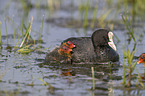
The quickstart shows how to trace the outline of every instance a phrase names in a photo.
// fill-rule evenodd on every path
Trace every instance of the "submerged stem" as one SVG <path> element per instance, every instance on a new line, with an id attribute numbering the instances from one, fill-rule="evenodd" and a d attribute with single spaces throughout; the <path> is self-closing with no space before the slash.
<path id="1" fill-rule="evenodd" d="M 95 90 L 95 84 L 94 71 L 94 67 L 91 67 L 92 73 L 92 78 L 93 86 L 93 90 Z"/>

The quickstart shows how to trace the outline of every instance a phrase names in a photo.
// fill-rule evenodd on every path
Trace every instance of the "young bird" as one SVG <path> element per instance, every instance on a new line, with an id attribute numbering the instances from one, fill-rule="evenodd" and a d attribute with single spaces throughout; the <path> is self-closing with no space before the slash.
<path id="1" fill-rule="evenodd" d="M 145 68 L 145 53 L 142 53 L 139 57 L 139 59 L 137 63 L 138 64 L 143 63 Z"/>
<path id="2" fill-rule="evenodd" d="M 57 47 L 51 51 L 51 52 L 47 54 L 45 60 L 47 61 L 45 62 L 55 63 L 56 61 L 61 62 L 65 62 L 63 63 L 70 61 L 71 63 L 71 57 L 72 49 L 75 47 L 74 43 L 73 43 L 69 41 L 63 43 L 58 47 Z"/>
<path id="3" fill-rule="evenodd" d="M 59 54 L 63 56 L 69 57 L 70 59 L 71 55 L 72 49 L 71 49 L 67 46 L 66 45 L 62 45 L 62 47 L 61 45 L 58 51 Z"/>
<path id="4" fill-rule="evenodd" d="M 63 43 L 62 44 L 62 45 L 66 45 L 67 46 L 71 49 L 75 48 L 75 44 L 70 41 L 68 41 Z"/>

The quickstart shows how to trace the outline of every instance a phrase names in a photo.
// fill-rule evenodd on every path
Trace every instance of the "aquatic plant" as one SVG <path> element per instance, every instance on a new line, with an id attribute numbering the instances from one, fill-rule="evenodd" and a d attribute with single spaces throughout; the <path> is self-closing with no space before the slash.
<path id="1" fill-rule="evenodd" d="M 20 0 L 20 2 L 22 6 L 22 8 L 23 8 L 25 12 L 27 12 L 28 15 L 30 9 L 32 6 L 30 2 L 28 1 Z"/>
<path id="2" fill-rule="evenodd" d="M 137 80 L 141 86 L 143 89 L 144 87 L 144 82 L 143 84 L 142 79 L 138 71 L 137 72 L 138 76 Z M 145 74 L 144 73 L 144 75 L 145 75 Z"/>
<path id="3" fill-rule="evenodd" d="M 93 15 L 92 19 L 91 28 L 94 28 L 94 25 L 96 21 L 97 12 L 98 8 L 97 4 L 95 4 L 95 9 L 94 7 Z"/>
<path id="4" fill-rule="evenodd" d="M 116 15 L 117 14 L 118 14 L 120 10 L 120 9 L 124 7 L 124 11 L 126 12 L 127 10 L 128 12 L 132 18 L 132 21 L 139 20 L 144 20 L 144 14 L 145 8 L 144 3 L 145 5 L 145 0 L 117 0 L 117 3 L 113 5 L 117 5 Z M 107 0 L 107 3 L 110 7 L 113 2 L 114 4 L 113 0 Z"/>
<path id="5" fill-rule="evenodd" d="M 134 49 L 131 53 L 130 51 L 127 47 L 127 51 L 124 46 L 123 51 L 123 58 L 124 60 L 126 56 L 126 58 L 128 63 L 127 67 L 125 64 L 125 59 L 123 62 L 123 69 L 124 67 L 123 72 L 123 82 L 121 82 L 125 85 L 126 84 L 125 75 L 126 71 L 128 74 L 128 82 L 127 86 L 130 87 L 131 87 L 131 75 L 133 72 L 137 63 L 137 62 L 136 60 L 133 64 L 133 59 L 135 51 Z"/>
<path id="6" fill-rule="evenodd" d="M 91 89 L 95 90 L 95 80 L 94 71 L 94 67 L 91 67 L 92 73 L 92 84 L 93 88 Z"/>
<path id="7" fill-rule="evenodd" d="M 18 53 L 27 54 L 35 50 L 33 49 L 28 48 L 33 44 L 28 44 L 30 45 L 26 45 L 26 46 L 21 48 L 17 50 Z"/>
<path id="8" fill-rule="evenodd" d="M 13 17 L 13 21 L 12 19 L 13 26 L 14 38 L 15 45 L 16 47 L 16 42 L 15 31 L 14 20 L 14 15 Z"/>
<path id="9" fill-rule="evenodd" d="M 42 20 L 42 25 L 39 30 L 39 40 L 38 38 L 39 42 L 39 49 L 41 47 L 40 44 L 41 46 L 42 36 L 43 28 L 44 18 L 44 14 Z M 35 45 L 35 44 L 34 43 L 34 45 Z"/>
<path id="10" fill-rule="evenodd" d="M 105 20 L 112 10 L 108 10 L 107 12 L 100 16 L 98 20 L 99 24 L 101 27 L 101 28 L 105 28 L 106 23 L 105 25 L 106 22 L 104 22 Z"/>
<path id="11" fill-rule="evenodd" d="M 0 23 L 0 46 L 2 46 L 2 38 L 1 37 L 2 25 L 1 20 Z"/>
<path id="12" fill-rule="evenodd" d="M 138 19 L 138 16 L 141 20 L 144 20 L 144 11 L 145 11 L 145 7 L 144 4 L 145 4 L 145 0 L 118 0 L 118 5 L 123 3 L 124 4 L 124 7 L 126 12 L 128 8 L 129 9 L 130 8 L 130 10 L 128 10 L 130 14 L 131 13 L 132 19 L 133 21 L 135 21 L 135 19 Z M 121 3 L 121 2 L 123 2 Z M 136 17 L 137 17 L 137 18 Z"/>
<path id="13" fill-rule="evenodd" d="M 98 6 L 96 2 L 94 7 L 90 7 L 90 4 L 88 4 L 92 1 L 87 0 L 87 1 L 85 5 L 81 4 L 84 2 L 82 0 L 81 3 L 78 8 L 80 14 L 83 20 L 83 28 L 91 27 L 92 28 L 96 27 L 95 23 L 96 24 L 95 22 L 98 22 L 96 23 L 100 26 L 98 27 L 105 28 L 106 26 L 106 22 L 105 21 L 107 17 L 112 11 L 111 9 L 106 12 L 105 13 L 101 15 L 97 18 Z M 89 11 L 92 12 L 93 16 L 92 14 L 92 19 L 88 19 L 88 13 Z"/>
<path id="14" fill-rule="evenodd" d="M 30 34 L 33 20 L 33 17 L 32 17 L 30 22 L 29 23 L 28 27 L 26 31 L 25 36 L 21 44 L 20 45 L 20 49 L 16 51 L 18 52 L 21 53 L 29 53 L 33 50 L 28 48 L 30 47 L 28 46 L 31 46 L 31 44 L 29 45 L 27 45 L 23 47 L 24 44 L 27 44 L 30 38 Z"/>
<path id="15" fill-rule="evenodd" d="M 144 19 L 144 14 L 143 14 L 145 10 L 145 5 L 144 7 L 145 1 L 145 0 L 124 0 L 124 2 L 128 3 L 125 5 L 131 5 L 131 9 L 130 12 L 133 18 L 133 22 L 135 20 L 138 15 L 141 19 Z"/>
<path id="16" fill-rule="evenodd" d="M 125 13 L 124 17 L 122 14 L 121 17 L 122 15 L 122 19 L 125 25 L 125 44 L 123 46 L 123 80 L 122 84 L 126 86 L 126 75 L 125 77 L 126 73 L 125 75 L 126 71 L 128 74 L 128 82 L 127 87 L 131 87 L 131 78 L 132 74 L 134 71 L 135 67 L 137 63 L 137 62 L 136 60 L 133 64 L 133 58 L 135 53 L 136 45 L 137 44 L 133 30 L 133 29 L 130 17 L 126 14 L 128 13 Z M 128 45 L 129 47 L 130 42 L 133 38 L 134 42 L 134 46 L 132 50 L 133 51 L 130 51 Z M 127 42 L 127 38 L 126 40 L 127 36 L 127 30 L 128 32 L 129 37 L 130 36 L 128 44 L 126 44 Z M 128 65 L 125 65 L 125 59 L 127 59 L 127 61 Z M 128 19 L 129 17 L 129 21 Z"/>
<path id="17" fill-rule="evenodd" d="M 23 43 L 27 43 L 29 41 L 30 37 L 31 30 L 33 19 L 33 17 L 32 17 L 30 22 L 29 23 L 28 27 L 26 31 L 25 36 L 20 46 L 21 47 L 25 44 Z"/>
<path id="18" fill-rule="evenodd" d="M 85 29 L 88 25 L 88 14 L 89 4 L 89 0 L 87 0 L 86 4 L 86 8 L 84 16 L 84 22 L 83 26 Z"/>
<path id="19" fill-rule="evenodd" d="M 19 96 L 20 94 L 20 88 L 14 91 L 8 91 L 6 88 L 3 93 L 2 91 L 0 94 L 2 96 L 4 95 L 5 96 Z"/>
<path id="20" fill-rule="evenodd" d="M 54 87 L 49 83 L 44 81 L 44 80 L 40 78 L 38 79 L 44 83 L 41 85 L 48 86 L 48 89 L 50 93 L 54 93 L 55 87 Z"/>
<path id="21" fill-rule="evenodd" d="M 80 23 L 83 17 L 83 11 L 84 7 L 82 2 L 84 1 L 80 0 L 80 3 L 78 7 L 79 15 L 81 16 L 77 16 L 81 18 L 78 18 L 79 21 L 80 19 L 79 23 Z"/>
<path id="22" fill-rule="evenodd" d="M 31 32 L 32 25 L 33 19 L 33 18 L 32 16 L 30 23 L 29 21 L 28 27 L 25 27 L 26 33 L 25 31 L 24 38 L 23 37 L 22 41 L 18 50 L 17 51 L 17 52 L 25 54 L 23 53 L 26 53 L 27 54 L 35 50 L 39 51 L 43 51 L 38 49 L 42 48 L 41 47 L 42 37 L 43 27 L 44 17 L 43 15 L 42 21 L 42 25 L 39 30 L 39 34 L 38 43 L 39 43 L 38 48 L 36 47 L 35 46 L 36 41 L 32 38 L 30 34 Z"/>
<path id="23" fill-rule="evenodd" d="M 6 19 L 4 19 L 5 23 L 6 34 L 7 46 L 8 44 L 8 35 L 7 26 Z"/>

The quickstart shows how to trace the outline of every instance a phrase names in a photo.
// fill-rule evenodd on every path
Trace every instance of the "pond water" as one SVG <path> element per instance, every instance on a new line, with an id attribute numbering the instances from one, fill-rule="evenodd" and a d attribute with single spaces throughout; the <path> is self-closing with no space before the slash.
<path id="1" fill-rule="evenodd" d="M 99 18 L 105 14 L 109 9 L 112 10 L 106 18 L 107 28 L 114 25 L 113 33 L 119 38 L 120 42 L 114 36 L 114 41 L 116 45 L 120 58 L 120 66 L 110 68 L 109 66 L 103 65 L 82 65 L 60 64 L 44 64 L 43 61 L 46 55 L 46 53 L 53 49 L 57 46 L 64 40 L 70 37 L 76 37 L 91 36 L 92 32 L 96 29 L 102 27 L 98 24 L 95 28 L 91 28 L 88 26 L 85 30 L 83 27 L 84 17 L 85 11 L 79 12 L 78 8 L 81 4 L 85 6 L 87 4 L 87 0 L 75 0 L 71 1 L 65 0 L 42 0 L 33 0 L 29 1 L 17 0 L 0 0 L 0 20 L 2 24 L 2 39 L 3 47 L 0 51 L 0 96 L 97 96 L 95 95 L 102 96 L 108 95 L 111 96 L 133 96 L 143 96 L 145 93 L 145 91 L 138 88 L 135 88 L 131 90 L 124 89 L 122 86 L 122 80 L 123 70 L 122 66 L 123 62 L 123 49 L 122 47 L 125 42 L 125 29 L 120 14 L 123 13 L 124 8 L 120 8 L 120 9 L 116 16 L 116 0 L 112 1 L 113 5 L 112 7 L 107 4 L 107 0 L 90 0 L 89 5 L 92 10 L 97 3 L 97 13 L 96 18 Z M 23 25 L 28 26 L 28 22 L 30 21 L 32 16 L 33 16 L 32 30 L 31 33 L 32 38 L 38 40 L 40 35 L 39 34 L 40 28 L 42 25 L 42 19 L 44 15 L 44 20 L 42 34 L 42 39 L 44 43 L 41 44 L 42 48 L 44 52 L 32 52 L 28 54 L 19 54 L 19 53 L 9 49 L 6 49 L 8 45 L 14 48 L 15 44 L 15 40 L 19 42 L 19 46 L 22 39 L 24 39 L 19 35 L 23 32 L 18 27 Z M 139 56 L 141 53 L 145 52 L 145 43 L 142 41 L 145 41 L 144 34 L 145 36 L 144 22 L 138 22 L 133 26 L 135 35 L 138 42 L 137 44 L 135 56 Z M 140 73 L 144 73 L 144 68 L 142 64 L 136 66 L 134 74 Z M 95 81 L 95 91 L 92 90 L 92 74 L 91 67 L 94 67 Z M 92 19 L 93 15 L 93 11 L 89 9 L 88 14 L 88 21 Z M 129 49 L 132 50 L 134 46 L 133 39 L 129 45 Z M 136 79 L 131 83 L 135 84 L 137 82 Z M 25 6 L 25 4 L 30 5 L 30 8 L 26 8 L 29 6 Z M 48 82 L 45 87 L 44 82 Z M 14 28 L 16 33 L 15 32 L 16 40 L 14 34 Z M 14 25 L 12 21 L 14 17 Z M 142 33 L 143 37 L 139 37 Z M 4 24 L 6 19 L 6 25 Z M 40 44 L 36 44 L 37 47 Z M 134 59 L 135 62 L 138 59 Z M 127 66 L 127 61 L 125 61 L 125 62 Z M 50 8 L 47 7 L 49 4 Z M 141 39 L 141 42 L 138 41 Z"/>

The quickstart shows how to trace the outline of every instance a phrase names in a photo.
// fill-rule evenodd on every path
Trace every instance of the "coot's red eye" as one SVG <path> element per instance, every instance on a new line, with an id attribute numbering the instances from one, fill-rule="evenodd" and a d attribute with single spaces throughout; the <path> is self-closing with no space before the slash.
<path id="1" fill-rule="evenodd" d="M 107 36 L 104 37 L 107 38 Z"/>

